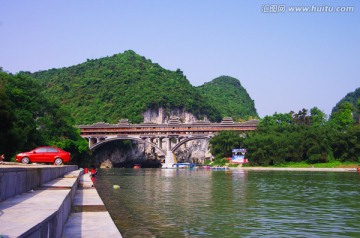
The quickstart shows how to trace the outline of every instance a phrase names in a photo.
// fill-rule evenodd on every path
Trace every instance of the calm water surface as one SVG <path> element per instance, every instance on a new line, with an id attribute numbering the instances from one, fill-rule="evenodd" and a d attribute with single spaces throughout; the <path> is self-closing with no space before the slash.
<path id="1" fill-rule="evenodd" d="M 199 170 L 195 171 L 185 170 L 145 169 L 104 169 L 99 171 L 99 175 L 96 179 L 95 185 L 99 193 L 123 237 L 300 237 L 360 237 L 360 174 L 356 173 L 269 171 L 236 171 L 232 172 Z M 113 189 L 113 185 L 121 185 L 121 189 Z"/>

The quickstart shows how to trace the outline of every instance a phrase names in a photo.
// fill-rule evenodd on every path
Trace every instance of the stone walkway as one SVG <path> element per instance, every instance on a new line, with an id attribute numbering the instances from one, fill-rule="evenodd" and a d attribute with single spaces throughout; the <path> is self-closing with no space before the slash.
<path id="1" fill-rule="evenodd" d="M 72 213 L 70 215 L 65 225 L 63 233 L 63 237 L 67 237 L 71 238 L 76 237 L 122 237 L 120 233 L 115 225 L 101 199 L 93 185 L 89 174 L 84 174 L 80 179 L 79 189 L 77 191 L 73 203 Z"/>
<path id="2" fill-rule="evenodd" d="M 61 237 L 63 225 L 67 219 L 70 212 L 72 200 L 77 186 L 80 171 L 76 170 L 67 174 L 66 176 L 53 180 L 29 191 L 8 199 L 0 203 L 0 237 Z"/>
<path id="3" fill-rule="evenodd" d="M 8 191 L 21 185 L 25 188 L 29 187 L 27 191 L 15 194 L 11 197 L 0 202 L 0 238 L 19 237 L 52 237 L 56 238 L 67 237 L 122 237 L 92 183 L 89 174 L 82 175 L 83 170 L 75 170 L 59 176 L 59 167 L 43 166 L 36 165 L 29 166 L 25 166 L 14 164 L 0 164 L 0 191 Z M 24 186 L 33 180 L 39 182 L 29 186 Z M 50 179 L 54 176 L 58 176 L 56 179 Z M 50 178 L 41 183 L 46 177 Z"/>

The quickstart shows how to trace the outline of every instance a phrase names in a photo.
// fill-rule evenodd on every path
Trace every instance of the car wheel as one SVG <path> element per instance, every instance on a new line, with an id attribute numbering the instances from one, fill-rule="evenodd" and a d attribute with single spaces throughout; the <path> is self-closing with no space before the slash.
<path id="1" fill-rule="evenodd" d="M 28 164 L 30 161 L 28 157 L 23 157 L 21 160 L 22 163 L 24 164 Z"/>
<path id="2" fill-rule="evenodd" d="M 56 158 L 54 162 L 55 165 L 59 165 L 63 164 L 63 162 L 61 158 Z"/>

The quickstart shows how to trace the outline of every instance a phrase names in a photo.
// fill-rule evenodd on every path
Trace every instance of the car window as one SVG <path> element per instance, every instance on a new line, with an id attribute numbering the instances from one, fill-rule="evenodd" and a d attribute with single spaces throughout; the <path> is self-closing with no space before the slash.
<path id="1" fill-rule="evenodd" d="M 40 148 L 36 150 L 36 153 L 42 153 L 47 152 L 47 148 Z"/>
<path id="2" fill-rule="evenodd" d="M 48 148 L 47 152 L 51 152 L 53 153 L 56 152 L 54 153 L 58 152 L 58 150 L 54 148 Z"/>

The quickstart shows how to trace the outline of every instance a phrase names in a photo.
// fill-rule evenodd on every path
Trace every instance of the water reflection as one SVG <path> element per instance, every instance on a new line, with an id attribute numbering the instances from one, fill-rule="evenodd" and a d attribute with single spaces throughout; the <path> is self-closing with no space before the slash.
<path id="1" fill-rule="evenodd" d="M 223 237 L 255 237 L 264 236 L 277 237 L 281 236 L 302 237 L 309 236 L 328 237 L 345 236 L 360 237 L 360 199 L 359 176 L 354 173 L 335 173 L 285 172 L 281 171 L 271 172 L 241 171 L 233 172 L 200 170 L 196 171 L 179 170 L 143 169 L 137 170 L 127 169 L 100 170 L 95 185 L 115 222 L 124 237 L 202 237 L 206 236 Z M 119 184 L 123 188 L 116 190 L 112 189 L 113 184 Z"/>

